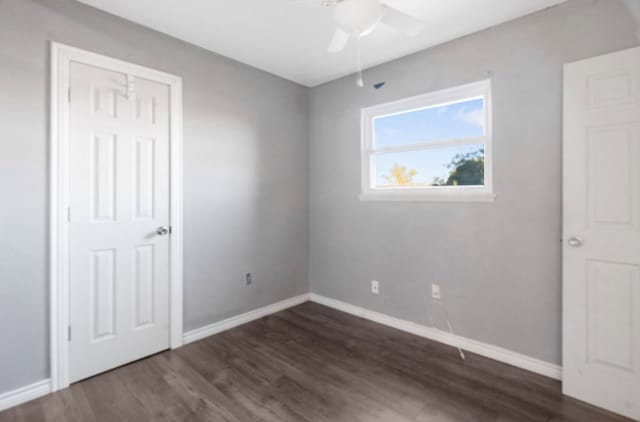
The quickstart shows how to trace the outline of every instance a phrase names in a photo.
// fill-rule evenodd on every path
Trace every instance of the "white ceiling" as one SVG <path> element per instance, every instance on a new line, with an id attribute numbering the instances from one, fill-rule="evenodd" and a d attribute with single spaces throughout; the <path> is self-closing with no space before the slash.
<path id="1" fill-rule="evenodd" d="M 332 9 L 322 6 L 319 0 L 78 0 L 84 3 L 274 74 L 307 86 L 314 86 L 353 73 L 356 69 L 356 54 L 353 42 L 341 53 L 330 54 L 325 51 L 335 29 L 332 16 Z M 404 37 L 382 26 L 362 40 L 362 55 L 365 69 L 412 53 L 516 18 L 561 3 L 566 0 L 383 0 L 386 4 L 421 18 L 428 24 L 422 35 L 412 38 Z"/>

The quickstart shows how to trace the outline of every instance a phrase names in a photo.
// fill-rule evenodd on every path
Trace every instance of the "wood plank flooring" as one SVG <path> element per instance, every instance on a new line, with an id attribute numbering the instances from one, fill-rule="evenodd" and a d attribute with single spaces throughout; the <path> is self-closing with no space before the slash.
<path id="1" fill-rule="evenodd" d="M 311 303 L 301 305 L 172 351 L 167 351 L 73 385 L 69 388 L 0 413 L 0 422 L 73 421 L 226 421 L 365 422 L 542 421 L 626 421 L 624 419 L 561 395 L 559 382 L 469 353 L 465 362 L 461 362 L 455 349 Z"/>

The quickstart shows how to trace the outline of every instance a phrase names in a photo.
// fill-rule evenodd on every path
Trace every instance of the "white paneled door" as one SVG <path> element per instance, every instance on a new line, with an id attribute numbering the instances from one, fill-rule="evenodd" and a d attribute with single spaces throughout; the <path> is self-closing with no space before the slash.
<path id="1" fill-rule="evenodd" d="M 565 394 L 624 415 L 640 420 L 640 47 L 574 63 L 565 66 L 564 117 L 564 182 L 563 367 L 563 387 Z"/>
<path id="2" fill-rule="evenodd" d="M 69 149 L 70 334 L 70 381 L 73 382 L 169 348 L 169 235 L 170 133 L 169 86 L 131 75 L 73 62 L 70 66 Z"/>

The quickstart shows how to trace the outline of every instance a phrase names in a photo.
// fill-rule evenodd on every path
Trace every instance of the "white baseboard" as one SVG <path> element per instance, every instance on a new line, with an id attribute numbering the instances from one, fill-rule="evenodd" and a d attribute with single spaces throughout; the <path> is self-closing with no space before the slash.
<path id="1" fill-rule="evenodd" d="M 555 379 L 561 379 L 561 367 L 557 365 L 522 354 L 496 346 L 452 334 L 430 327 L 365 309 L 360 307 L 312 293 L 297 296 L 220 321 L 216 323 L 187 332 L 183 335 L 184 345 L 280 311 L 303 303 L 309 300 L 332 308 L 419 336 L 452 346 L 458 346 L 467 351 L 499 361 Z M 0 411 L 29 401 L 45 395 L 52 391 L 49 378 L 12 391 L 0 394 Z"/>
<path id="2" fill-rule="evenodd" d="M 184 344 L 190 343 L 238 326 L 280 311 L 303 303 L 309 301 L 309 294 L 307 293 L 294 297 L 257 309 L 196 329 L 186 332 L 183 337 Z"/>
<path id="3" fill-rule="evenodd" d="M 0 394 L 0 412 L 14 406 L 21 404 L 48 394 L 51 392 L 51 387 L 49 378 L 11 391 Z"/>
<path id="4" fill-rule="evenodd" d="M 187 332 L 183 335 L 184 344 L 190 343 L 263 317 L 280 311 L 303 303 L 309 301 L 309 293 L 294 297 L 239 315 L 224 320 L 198 329 Z M 10 408 L 48 394 L 52 392 L 50 380 L 46 379 L 11 391 L 0 394 L 0 411 Z"/>
<path id="5" fill-rule="evenodd" d="M 333 299 L 312 293 L 309 297 L 311 301 L 360 317 L 422 337 L 452 346 L 461 348 L 467 351 L 548 377 L 561 380 L 562 370 L 560 366 L 503 348 L 456 335 L 440 330 L 366 309 Z"/>

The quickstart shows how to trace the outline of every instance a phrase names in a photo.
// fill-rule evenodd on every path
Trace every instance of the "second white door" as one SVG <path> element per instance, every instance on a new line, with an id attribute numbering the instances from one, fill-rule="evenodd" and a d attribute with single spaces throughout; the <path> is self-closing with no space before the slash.
<path id="1" fill-rule="evenodd" d="M 72 62 L 70 68 L 69 140 L 70 246 L 70 381 L 74 382 L 169 348 L 169 255 L 170 187 L 169 154 L 170 127 L 169 86 L 115 71 Z"/>
<path id="2" fill-rule="evenodd" d="M 564 276 L 563 305 L 564 309 L 563 344 L 563 389 L 566 394 L 624 415 L 640 420 L 640 47 L 567 65 L 565 69 L 564 112 Z"/>

